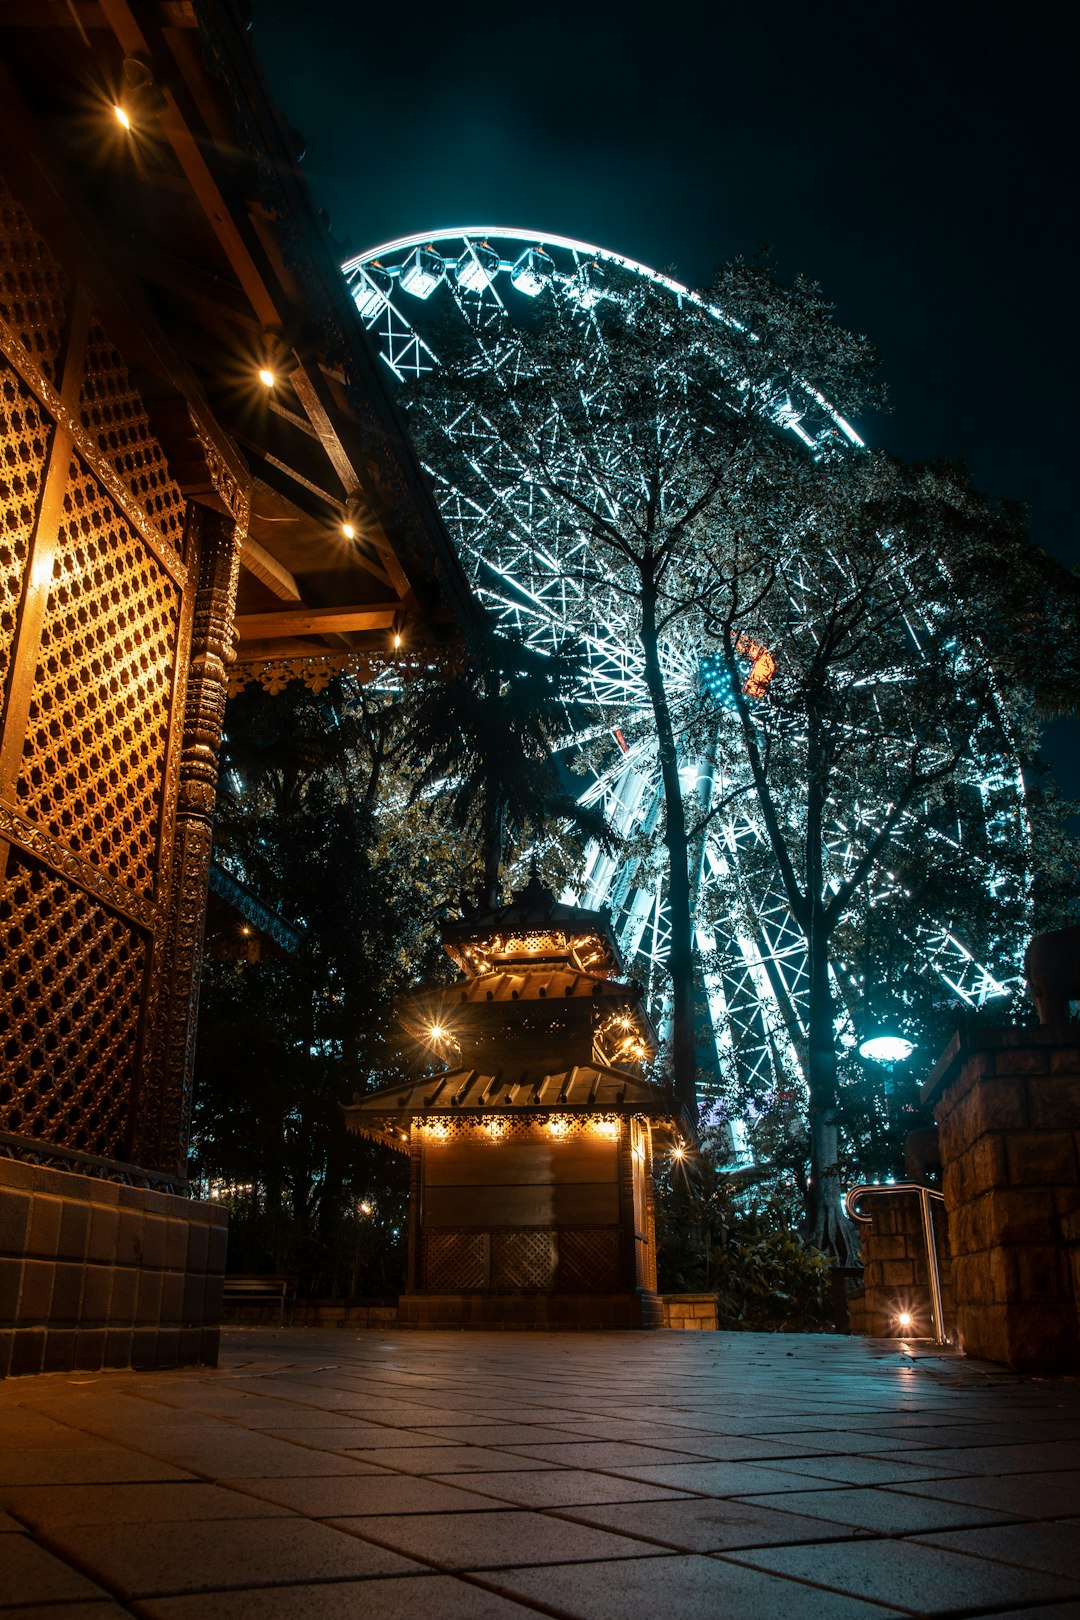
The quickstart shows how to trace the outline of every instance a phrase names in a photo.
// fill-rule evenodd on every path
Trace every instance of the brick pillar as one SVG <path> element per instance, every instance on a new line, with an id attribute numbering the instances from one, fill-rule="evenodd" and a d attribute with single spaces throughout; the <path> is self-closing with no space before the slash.
<path id="1" fill-rule="evenodd" d="M 923 1089 L 923 1102 L 932 1103 L 940 1129 L 944 1195 L 948 1210 L 959 1343 L 967 1354 L 1021 1369 L 1080 1367 L 1080 1322 L 1072 1261 L 1073 1233 L 1080 1221 L 1078 1142 L 1080 1135 L 1080 1025 L 1063 1025 L 957 1033 Z"/>

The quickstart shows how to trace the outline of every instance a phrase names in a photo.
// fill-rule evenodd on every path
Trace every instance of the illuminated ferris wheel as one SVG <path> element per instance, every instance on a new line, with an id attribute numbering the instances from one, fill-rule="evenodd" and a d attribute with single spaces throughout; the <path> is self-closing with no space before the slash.
<path id="1" fill-rule="evenodd" d="M 438 466 L 428 467 L 442 511 L 478 595 L 495 618 L 541 651 L 573 638 L 584 648 L 588 701 L 612 740 L 607 759 L 596 766 L 586 800 L 604 806 L 609 821 L 631 848 L 642 850 L 664 811 L 636 622 L 626 596 L 600 593 L 581 560 L 589 538 L 540 492 L 511 446 L 479 444 L 475 423 L 461 422 L 480 447 L 472 461 L 484 494 L 459 489 Z M 495 226 L 476 226 L 405 238 L 366 252 L 343 266 L 355 303 L 389 370 L 402 383 L 439 370 L 435 320 L 458 319 L 494 368 L 511 364 L 515 346 L 499 339 L 508 330 L 527 338 L 535 302 L 542 294 L 567 304 L 603 372 L 605 349 L 596 311 L 640 277 L 677 301 L 695 297 L 677 282 L 621 255 L 569 239 Z M 768 864 L 747 857 L 765 838 L 754 807 L 743 797 L 712 819 L 696 863 L 699 924 L 696 941 L 703 963 L 712 1034 L 702 1067 L 722 1080 L 737 1075 L 750 1094 L 775 1086 L 778 1068 L 797 1073 L 791 1012 L 804 1015 L 807 991 L 805 948 L 779 881 L 761 877 Z M 584 876 L 578 891 L 564 897 L 588 907 L 608 906 L 623 956 L 651 991 L 663 1024 L 663 972 L 669 936 L 663 875 L 642 854 L 613 856 L 594 844 L 585 850 Z M 1019 975 L 1015 961 L 991 969 L 975 959 L 949 927 L 927 918 L 910 945 L 948 998 L 973 1006 L 1010 995 Z M 792 379 L 769 408 L 777 427 L 813 448 L 826 440 L 860 446 L 856 431 L 814 391 Z M 1023 817 L 1023 790 L 1016 762 L 1004 757 L 995 776 L 970 784 L 982 802 L 987 886 L 995 881 L 993 836 L 1010 837 Z M 666 686 L 690 704 L 710 685 L 710 647 L 683 638 L 661 646 Z M 726 783 L 706 758 L 682 761 L 683 783 L 705 808 L 722 800 Z M 838 1005 L 847 1005 L 841 964 L 837 966 Z M 834 843 L 842 849 L 846 829 L 837 824 Z"/>

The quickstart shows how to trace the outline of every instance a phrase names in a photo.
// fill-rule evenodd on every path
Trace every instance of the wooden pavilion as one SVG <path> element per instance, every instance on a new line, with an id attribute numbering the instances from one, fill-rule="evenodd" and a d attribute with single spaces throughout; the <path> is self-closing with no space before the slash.
<path id="1" fill-rule="evenodd" d="M 419 993 L 400 1009 L 405 1040 L 444 1063 L 436 1072 L 356 1098 L 346 1110 L 348 1128 L 411 1155 L 408 1285 L 399 1307 L 399 1322 L 416 1327 L 658 1328 L 663 1312 L 657 1295 L 653 1171 L 657 1151 L 681 1152 L 689 1133 L 669 1090 L 643 1077 L 642 1068 L 655 1053 L 655 1039 L 636 983 L 625 980 L 605 915 L 562 904 L 535 878 L 511 904 L 445 927 L 443 945 L 463 976 L 450 988 Z"/>

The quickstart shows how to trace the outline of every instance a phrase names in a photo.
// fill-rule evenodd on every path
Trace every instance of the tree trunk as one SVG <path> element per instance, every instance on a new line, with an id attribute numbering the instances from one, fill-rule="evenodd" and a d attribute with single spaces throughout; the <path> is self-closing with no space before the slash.
<path id="1" fill-rule="evenodd" d="M 505 837 L 505 805 L 499 797 L 493 794 L 486 805 L 483 845 L 483 872 L 481 893 L 479 897 L 481 906 L 492 909 L 497 909 L 501 902 L 500 873 Z"/>
<path id="2" fill-rule="evenodd" d="M 693 1121 L 697 1119 L 692 913 L 687 830 L 673 726 L 659 659 L 655 581 L 647 567 L 643 567 L 641 582 L 641 639 L 646 684 L 653 710 L 665 806 L 665 841 L 668 857 L 668 897 L 670 928 L 668 967 L 672 988 L 672 1060 L 674 1093 Z"/>
<path id="3" fill-rule="evenodd" d="M 838 1096 L 834 1024 L 836 1011 L 829 976 L 827 937 L 822 919 L 816 918 L 808 942 L 810 993 L 808 1028 L 808 1117 L 810 1152 L 810 1176 L 807 1190 L 805 1236 L 812 1245 L 835 1256 L 838 1264 L 849 1265 L 853 1251 L 851 1228 L 844 1207 L 840 1182 L 837 1113 Z"/>

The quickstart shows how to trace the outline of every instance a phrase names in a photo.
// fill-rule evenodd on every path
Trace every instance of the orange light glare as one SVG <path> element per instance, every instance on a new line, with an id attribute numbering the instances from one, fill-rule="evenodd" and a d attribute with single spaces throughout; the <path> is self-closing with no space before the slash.
<path id="1" fill-rule="evenodd" d="M 684 1160 L 685 1156 L 685 1149 L 681 1144 L 674 1147 L 673 1152 L 673 1157 L 678 1161 Z"/>
<path id="2" fill-rule="evenodd" d="M 268 367 L 261 367 L 258 372 L 258 377 L 260 381 L 266 388 L 270 389 L 274 387 L 276 382 L 276 374 Z"/>
<path id="3" fill-rule="evenodd" d="M 402 645 L 402 637 L 400 633 L 395 633 L 393 637 L 392 644 L 395 649 L 399 649 Z"/>
<path id="4" fill-rule="evenodd" d="M 342 522 L 342 533 L 345 538 L 349 540 L 355 539 L 357 531 L 353 523 L 349 521 Z"/>
<path id="5" fill-rule="evenodd" d="M 113 110 L 116 120 L 125 131 L 130 131 L 132 127 L 130 118 L 123 106 L 118 103 L 113 103 Z"/>
<path id="6" fill-rule="evenodd" d="M 901 1328 L 906 1329 L 912 1325 L 913 1319 L 911 1313 L 905 1311 L 899 1313 L 897 1317 L 897 1323 Z"/>

